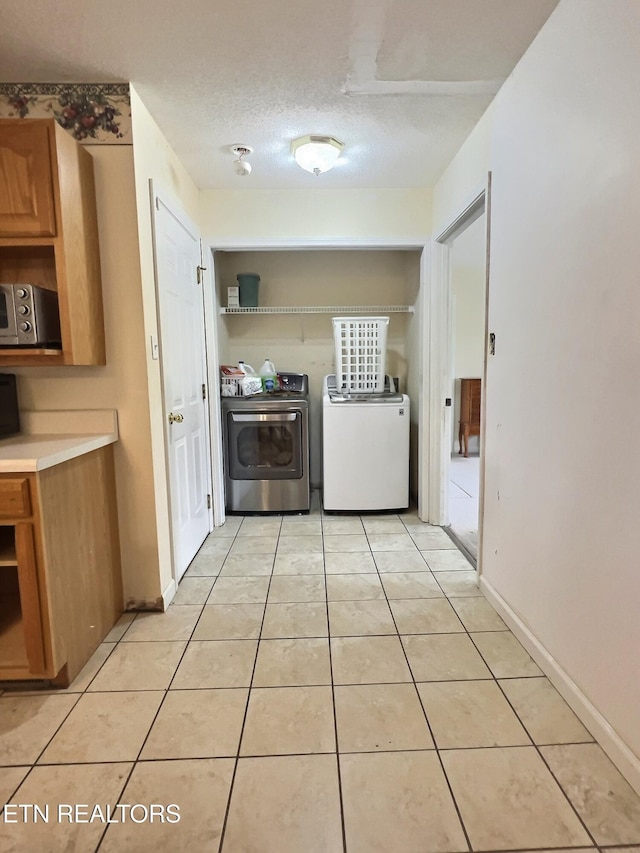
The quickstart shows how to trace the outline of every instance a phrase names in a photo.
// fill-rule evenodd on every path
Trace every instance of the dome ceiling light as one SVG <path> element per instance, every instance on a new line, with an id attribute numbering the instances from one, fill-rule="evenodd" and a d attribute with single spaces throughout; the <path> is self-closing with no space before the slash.
<path id="1" fill-rule="evenodd" d="M 253 153 L 253 148 L 247 145 L 241 144 L 235 144 L 230 147 L 231 152 L 237 156 L 237 159 L 234 161 L 233 166 L 235 173 L 240 176 L 246 176 L 250 174 L 252 170 L 251 164 L 243 159 L 247 155 Z"/>
<path id="2" fill-rule="evenodd" d="M 333 136 L 306 135 L 291 141 L 291 151 L 300 168 L 317 175 L 332 169 L 345 146 Z"/>

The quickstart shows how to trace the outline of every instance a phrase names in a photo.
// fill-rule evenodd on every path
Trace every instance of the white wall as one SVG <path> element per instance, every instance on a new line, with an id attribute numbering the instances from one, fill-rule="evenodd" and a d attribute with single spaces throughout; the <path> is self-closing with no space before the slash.
<path id="1" fill-rule="evenodd" d="M 153 181 L 154 192 L 161 192 L 167 200 L 174 202 L 195 222 L 199 213 L 199 191 L 179 161 L 152 117 L 131 85 L 131 104 L 134 145 L 135 184 L 140 252 L 139 258 L 143 315 L 143 328 L 139 328 L 139 340 L 144 339 L 148 384 L 140 393 L 147 394 L 153 466 L 147 475 L 153 480 L 158 538 L 157 563 L 155 568 L 157 591 L 166 597 L 172 586 L 172 563 L 170 539 L 170 514 L 167 486 L 167 469 L 164 444 L 164 409 L 162 401 L 162 385 L 159 360 L 154 360 L 151 355 L 150 339 L 153 334 L 158 339 L 158 321 L 156 300 L 152 230 L 151 199 L 148 182 Z"/>
<path id="2" fill-rule="evenodd" d="M 496 355 L 489 360 L 486 390 L 486 478 L 482 577 L 548 657 L 548 669 L 564 673 L 573 689 L 604 718 L 600 731 L 608 738 L 607 725 L 614 729 L 607 747 L 635 784 L 640 781 L 640 664 L 639 573 L 635 534 L 640 458 L 634 450 L 640 418 L 638 338 L 640 246 L 640 161 L 636 145 L 640 134 L 640 4 L 626 0 L 562 0 L 495 100 L 490 114 L 472 135 L 435 191 L 434 220 L 445 224 L 450 211 L 458 209 L 489 167 L 493 173 L 489 326 L 496 335 Z"/>
<path id="3" fill-rule="evenodd" d="M 432 221 L 434 238 L 438 238 L 442 233 L 486 187 L 487 174 L 490 168 L 490 156 L 494 114 L 496 100 L 494 99 L 441 177 L 433 189 Z"/>
<path id="4" fill-rule="evenodd" d="M 378 240 L 383 246 L 395 240 L 408 244 L 414 238 L 415 245 L 422 245 L 429 238 L 431 222 L 431 191 L 386 189 L 370 190 L 251 190 L 245 183 L 239 190 L 203 190 L 201 194 L 200 221 L 203 237 L 217 249 L 228 244 L 236 246 L 243 241 L 246 246 L 254 245 L 262 240 L 274 240 L 281 246 L 312 245 L 318 243 L 325 245 L 356 245 L 363 240 L 373 245 Z"/>

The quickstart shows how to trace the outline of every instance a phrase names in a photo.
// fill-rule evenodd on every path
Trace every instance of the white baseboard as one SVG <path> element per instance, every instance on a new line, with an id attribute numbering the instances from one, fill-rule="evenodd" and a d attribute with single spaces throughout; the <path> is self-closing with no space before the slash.
<path id="1" fill-rule="evenodd" d="M 640 758 L 636 756 L 602 715 L 582 692 L 570 677 L 489 583 L 481 575 L 480 589 L 524 647 L 582 722 L 588 729 L 611 760 L 638 794 L 640 794 Z"/>
<path id="2" fill-rule="evenodd" d="M 177 591 L 177 586 L 174 579 L 172 578 L 169 584 L 162 593 L 163 609 L 165 613 L 168 607 L 175 596 Z"/>

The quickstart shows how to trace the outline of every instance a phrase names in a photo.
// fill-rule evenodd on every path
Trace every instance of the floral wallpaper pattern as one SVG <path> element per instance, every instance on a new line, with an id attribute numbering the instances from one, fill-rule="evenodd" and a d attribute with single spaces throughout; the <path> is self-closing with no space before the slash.
<path id="1" fill-rule="evenodd" d="M 77 140 L 85 144 L 132 144 L 129 84 L 79 83 L 0 83 L 0 118 L 53 118 Z"/>

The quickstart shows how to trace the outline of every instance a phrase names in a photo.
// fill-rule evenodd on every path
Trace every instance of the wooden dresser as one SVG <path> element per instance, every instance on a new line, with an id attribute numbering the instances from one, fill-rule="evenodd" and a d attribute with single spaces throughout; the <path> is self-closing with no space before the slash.
<path id="1" fill-rule="evenodd" d="M 461 386 L 459 432 L 459 454 L 463 454 L 464 446 L 464 456 L 468 457 L 468 436 L 480 436 L 481 390 L 481 378 L 464 378 L 460 380 Z"/>

